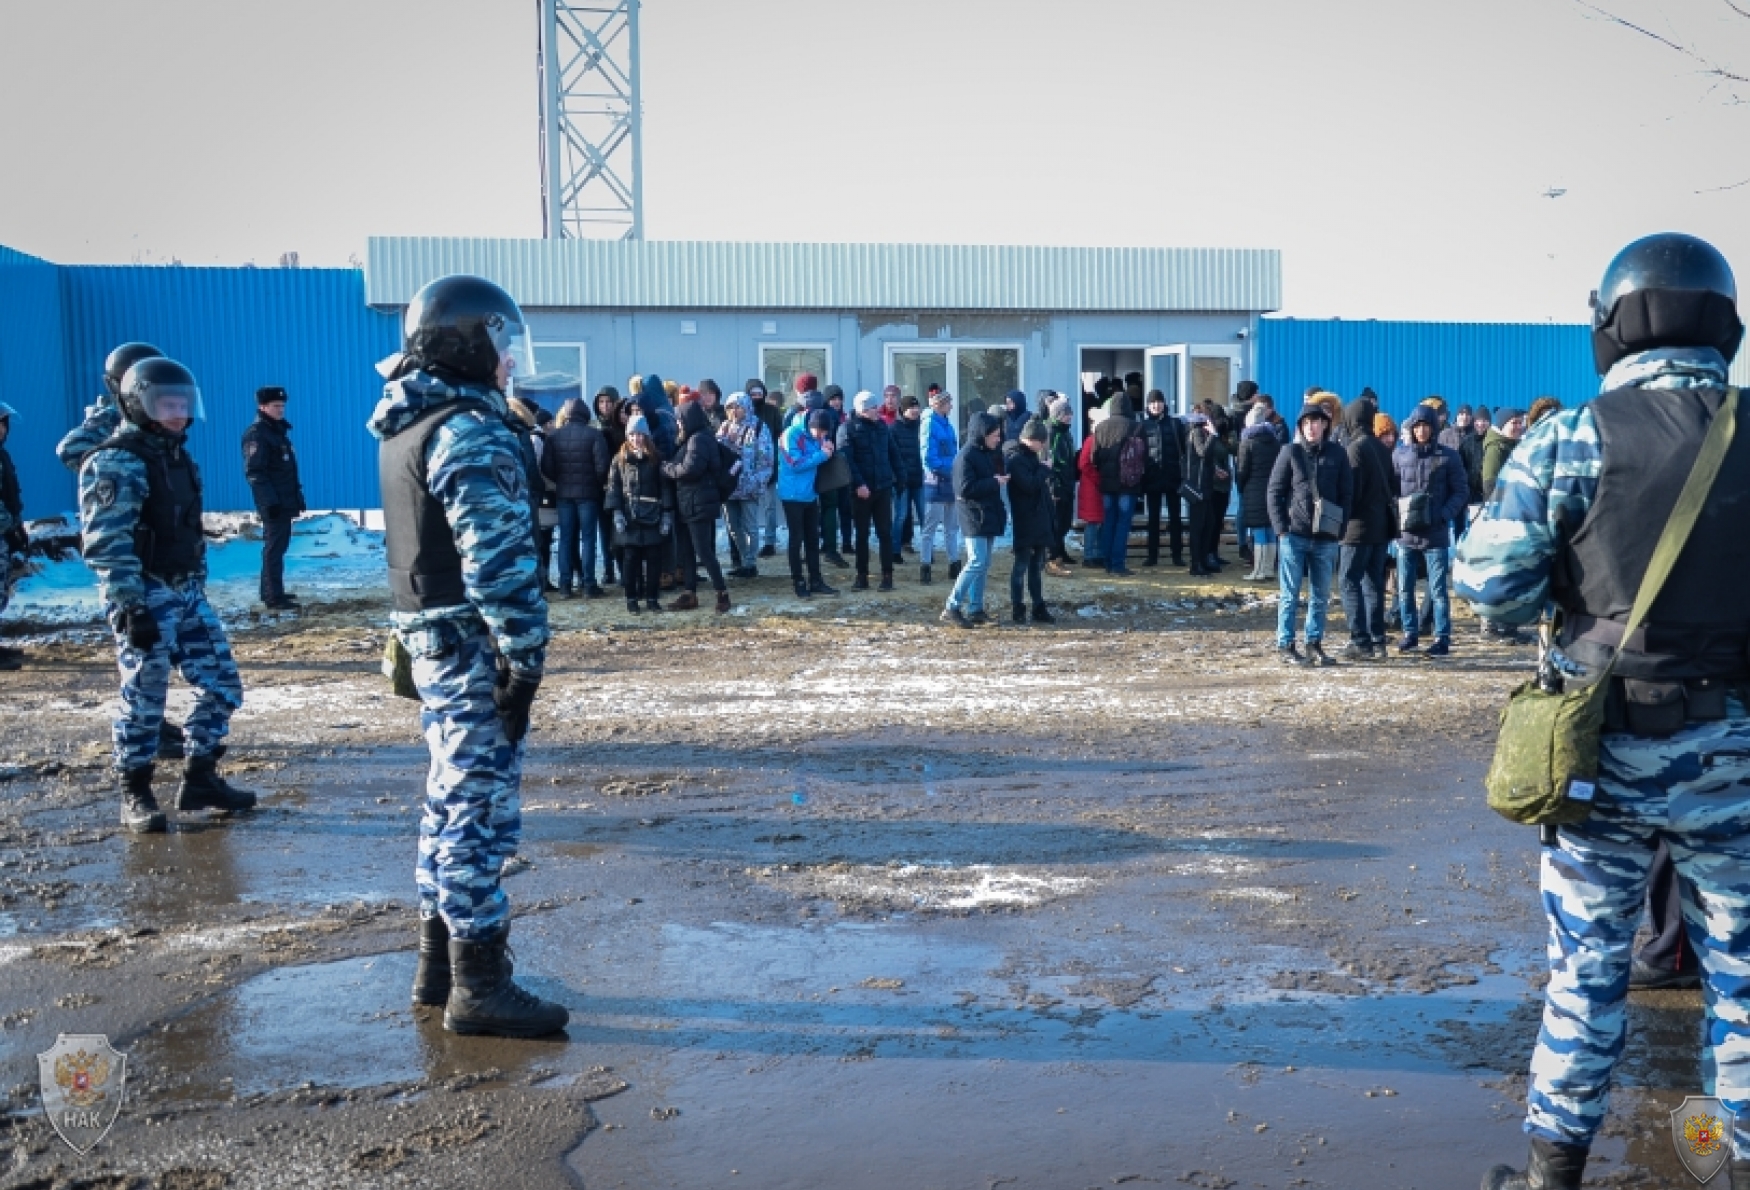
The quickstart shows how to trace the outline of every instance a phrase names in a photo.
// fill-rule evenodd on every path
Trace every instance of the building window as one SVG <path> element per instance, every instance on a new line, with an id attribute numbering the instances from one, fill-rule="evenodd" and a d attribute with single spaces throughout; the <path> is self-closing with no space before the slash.
<path id="1" fill-rule="evenodd" d="M 771 395 L 793 391 L 795 378 L 805 372 L 815 376 L 822 387 L 831 382 L 831 346 L 822 344 L 761 344 L 760 349 L 760 369 L 761 377 Z"/>
<path id="2" fill-rule="evenodd" d="M 930 384 L 937 383 L 953 395 L 956 424 L 963 435 L 971 414 L 990 410 L 1001 416 L 1007 392 L 1023 388 L 1020 345 L 957 343 L 951 344 L 889 345 L 887 349 L 887 383 L 898 385 L 903 395 L 913 395 L 923 402 Z"/>
<path id="3" fill-rule="evenodd" d="M 513 394 L 529 399 L 555 416 L 565 401 L 573 397 L 584 397 L 587 348 L 583 343 L 539 342 L 533 344 L 535 375 L 513 379 Z"/>

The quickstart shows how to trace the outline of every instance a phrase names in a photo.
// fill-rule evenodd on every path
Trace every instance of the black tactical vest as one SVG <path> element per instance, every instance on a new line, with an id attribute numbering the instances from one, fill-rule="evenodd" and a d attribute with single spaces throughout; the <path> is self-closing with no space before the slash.
<path id="1" fill-rule="evenodd" d="M 148 443 L 137 435 L 117 435 L 94 450 L 118 449 L 134 456 L 145 465 L 149 489 L 134 534 L 135 551 L 145 573 L 163 581 L 174 582 L 202 572 L 206 542 L 202 525 L 202 487 L 197 467 L 185 449 L 174 443 Z"/>
<path id="2" fill-rule="evenodd" d="M 1567 653 L 1590 668 L 1604 664 L 1622 640 L 1622 630 L 1662 532 L 1726 391 L 1721 387 L 1664 390 L 1628 388 L 1601 395 L 1591 405 L 1601 438 L 1602 464 L 1594 504 L 1552 572 L 1552 594 L 1567 613 L 1561 640 Z M 1615 672 L 1617 677 L 1650 681 L 1710 678 L 1741 681 L 1750 677 L 1750 540 L 1744 536 L 1750 513 L 1750 409 L 1739 408 L 1739 428 L 1695 528 L 1640 631 L 1625 646 Z"/>
<path id="3" fill-rule="evenodd" d="M 471 398 L 444 402 L 418 415 L 405 429 L 381 443 L 379 450 L 380 483 L 384 512 L 387 564 L 394 609 L 404 614 L 467 603 L 459 551 L 441 502 L 429 492 L 426 471 L 426 447 L 432 435 L 452 416 L 465 411 L 480 411 L 496 417 L 485 403 Z"/>

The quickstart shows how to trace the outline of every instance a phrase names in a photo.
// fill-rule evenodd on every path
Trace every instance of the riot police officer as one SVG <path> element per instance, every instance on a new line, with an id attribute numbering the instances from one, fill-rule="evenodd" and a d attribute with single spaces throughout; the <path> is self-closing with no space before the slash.
<path id="1" fill-rule="evenodd" d="M 162 356 L 145 358 L 128 369 L 119 385 L 120 429 L 87 455 L 78 475 L 83 557 L 97 575 L 117 645 L 122 711 L 113 728 L 114 759 L 122 799 L 121 824 L 133 832 L 159 832 L 167 826 L 151 789 L 171 668 L 175 666 L 199 694 L 184 727 L 189 755 L 175 801 L 178 812 L 211 810 L 226 814 L 252 809 L 256 795 L 231 785 L 217 772 L 232 715 L 241 705 L 244 691 L 224 630 L 203 591 L 206 571 L 200 475 L 185 447 L 186 429 L 203 415 L 200 390 L 190 370 Z"/>
<path id="2" fill-rule="evenodd" d="M 554 1033 L 569 1020 L 564 1006 L 538 998 L 514 983 L 508 943 L 509 909 L 500 874 L 520 842 L 520 768 L 533 700 L 541 682 L 549 637 L 548 612 L 539 581 L 527 472 L 505 396 L 512 373 L 529 371 L 528 341 L 521 309 L 500 287 L 479 278 L 451 275 L 421 288 L 404 315 L 404 352 L 387 362 L 388 384 L 369 424 L 378 440 L 393 629 L 409 653 L 431 759 L 416 870 L 420 910 L 419 962 L 412 991 L 414 1004 L 445 1005 L 444 1027 L 456 1033 L 527 1037 Z"/>
<path id="3" fill-rule="evenodd" d="M 1595 299 L 1592 341 L 1603 394 L 1584 406 L 1553 414 L 1525 435 L 1460 548 L 1456 587 L 1485 618 L 1516 626 L 1536 621 L 1551 600 L 1563 611 L 1551 662 L 1574 681 L 1599 672 L 1616 652 L 1593 809 L 1585 821 L 1546 834 L 1540 876 L 1550 933 L 1551 973 L 1528 1093 L 1529 1168 L 1521 1173 L 1499 1165 L 1484 1179 L 1485 1190 L 1579 1188 L 1591 1143 L 1605 1117 L 1613 1067 L 1623 1048 L 1632 945 L 1658 843 L 1666 843 L 1683 882 L 1684 917 L 1707 979 L 1715 1094 L 1737 1117 L 1730 1177 L 1733 1190 L 1750 1190 L 1750 885 L 1750 627 L 1750 543 L 1743 538 L 1740 513 L 1750 499 L 1750 426 L 1739 408 L 1735 436 L 1695 527 L 1648 615 L 1646 628 L 1624 641 L 1624 626 L 1658 542 L 1711 425 L 1730 399 L 1727 370 L 1743 336 L 1733 272 L 1717 249 L 1691 236 L 1667 233 L 1636 240 L 1611 261 Z"/>
<path id="4" fill-rule="evenodd" d="M 128 342 L 115 347 L 106 358 L 103 370 L 104 390 L 85 411 L 82 422 L 67 433 L 57 445 L 56 453 L 65 466 L 77 475 L 87 455 L 114 435 L 122 422 L 118 399 L 121 383 L 129 368 L 144 359 L 161 357 L 164 353 L 154 345 L 142 342 Z M 182 729 L 166 716 L 162 722 L 158 752 L 159 759 L 183 759 L 186 753 Z"/>
<path id="5" fill-rule="evenodd" d="M 0 613 L 4 613 L 9 603 L 13 584 L 13 556 L 18 555 L 21 559 L 28 549 L 28 538 L 22 520 L 22 501 L 16 469 L 4 445 L 9 435 L 15 411 L 7 404 L 0 402 Z M 23 654 L 21 650 L 0 645 L 0 670 L 16 670 L 22 666 Z"/>

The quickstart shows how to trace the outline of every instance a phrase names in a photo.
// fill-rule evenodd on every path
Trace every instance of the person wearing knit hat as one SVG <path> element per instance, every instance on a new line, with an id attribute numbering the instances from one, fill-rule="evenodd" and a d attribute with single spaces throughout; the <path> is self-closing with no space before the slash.
<path id="1" fill-rule="evenodd" d="M 860 390 L 853 399 L 853 408 L 855 413 L 860 416 L 877 412 L 880 401 L 870 390 Z"/>
<path id="2" fill-rule="evenodd" d="M 1278 539 L 1280 591 L 1276 645 L 1281 662 L 1297 666 L 1327 666 L 1335 663 L 1323 652 L 1322 644 L 1342 518 L 1353 497 L 1353 472 L 1347 454 L 1330 440 L 1331 415 L 1323 403 L 1310 399 L 1296 419 L 1297 440 L 1280 451 L 1273 468 L 1268 490 L 1270 524 Z M 1311 586 L 1305 625 L 1306 653 L 1302 654 L 1295 645 L 1296 620 L 1302 605 L 1300 595 L 1303 581 Z M 1336 512 L 1335 524 L 1328 515 Z"/>
<path id="3" fill-rule="evenodd" d="M 1523 410 L 1511 408 L 1501 408 L 1496 411 L 1496 421 L 1484 438 L 1481 482 L 1485 502 L 1492 497 L 1497 478 L 1525 431 L 1526 419 Z"/>
<path id="4" fill-rule="evenodd" d="M 615 546 L 619 552 L 628 613 L 661 612 L 659 576 L 667 553 L 667 542 L 673 531 L 674 490 L 661 473 L 661 458 L 652 437 L 650 421 L 643 413 L 634 412 L 625 425 L 625 440 L 610 464 L 603 506 L 613 525 Z"/>
<path id="5" fill-rule="evenodd" d="M 1056 623 L 1043 598 L 1043 571 L 1055 537 L 1055 513 L 1051 491 L 1051 472 L 1046 460 L 1049 434 L 1045 423 L 1031 419 L 1022 427 L 1016 440 L 1003 445 L 1004 469 L 1009 479 L 1007 497 L 1013 523 L 1012 530 L 1013 563 L 1009 581 L 1012 623 L 1016 625 Z M 1023 596 L 1023 587 L 1032 600 L 1030 617 Z"/>
<path id="6" fill-rule="evenodd" d="M 816 390 L 818 386 L 818 379 L 814 374 L 805 372 L 796 377 L 793 386 L 793 390 L 798 396 Z"/>
<path id="7" fill-rule="evenodd" d="M 839 430 L 838 445 L 850 466 L 856 573 L 853 590 L 869 589 L 871 529 L 877 542 L 881 575 L 879 590 L 889 591 L 894 589 L 895 552 L 893 537 L 894 491 L 905 471 L 897 439 L 881 417 L 881 400 L 868 390 L 859 391 L 853 400 L 854 415 Z"/>
<path id="8" fill-rule="evenodd" d="M 1388 414 L 1382 412 L 1375 415 L 1373 426 L 1375 437 L 1388 448 L 1395 449 L 1398 439 L 1398 427 L 1396 421 Z"/>
<path id="9" fill-rule="evenodd" d="M 898 448 L 901 467 L 894 489 L 894 560 L 896 565 L 905 563 L 904 548 L 915 547 L 915 539 L 925 520 L 924 495 L 924 473 L 921 436 L 923 428 L 921 405 L 915 396 L 907 394 L 898 398 L 898 414 L 889 428 Z"/>
<path id="10" fill-rule="evenodd" d="M 590 423 L 590 406 L 579 396 L 567 399 L 561 407 L 555 426 L 548 433 L 541 459 L 541 470 L 550 485 L 556 520 L 555 550 L 559 568 L 558 597 L 567 600 L 575 597 L 579 586 L 588 598 L 601 598 L 605 593 L 595 580 L 596 549 L 604 495 L 613 453 L 604 434 Z"/>
<path id="11" fill-rule="evenodd" d="M 1553 413 L 1560 411 L 1563 407 L 1561 401 L 1555 397 L 1546 395 L 1536 398 L 1531 405 L 1526 416 L 1526 429 L 1534 427 L 1546 417 Z"/>
<path id="12" fill-rule="evenodd" d="M 821 408 L 790 424 L 781 434 L 777 448 L 778 491 L 788 531 L 788 559 L 791 578 L 797 598 L 838 594 L 826 583 L 821 573 L 820 530 L 820 500 L 815 489 L 818 469 L 832 457 L 835 449 L 832 439 L 832 416 Z"/>

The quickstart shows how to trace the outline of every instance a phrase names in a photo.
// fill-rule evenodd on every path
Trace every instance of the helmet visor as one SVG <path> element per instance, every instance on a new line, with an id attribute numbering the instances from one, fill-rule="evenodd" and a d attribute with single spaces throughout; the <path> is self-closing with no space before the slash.
<path id="1" fill-rule="evenodd" d="M 511 376 L 527 378 L 534 376 L 534 359 L 531 339 L 525 324 L 495 317 L 488 321 L 488 333 L 501 362 L 508 357 L 511 362 Z"/>
<path id="2" fill-rule="evenodd" d="M 204 410 L 199 386 L 186 384 L 149 384 L 142 387 L 138 395 L 142 411 L 147 418 L 161 424 L 175 420 L 185 419 L 191 422 L 204 420 Z"/>

